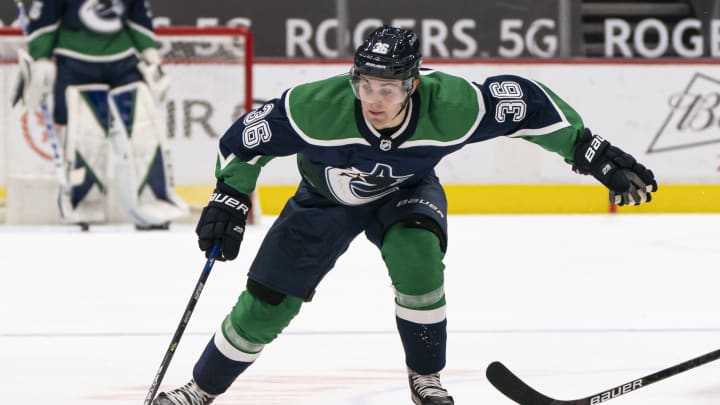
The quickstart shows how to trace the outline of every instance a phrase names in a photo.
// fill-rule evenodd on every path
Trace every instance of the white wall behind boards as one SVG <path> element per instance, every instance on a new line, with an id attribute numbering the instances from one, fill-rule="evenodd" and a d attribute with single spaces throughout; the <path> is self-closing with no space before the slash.
<path id="1" fill-rule="evenodd" d="M 720 182 L 720 143 L 720 67 L 709 64 L 637 64 L 625 63 L 609 64 L 569 63 L 547 64 L 426 64 L 426 66 L 481 82 L 488 76 L 500 74 L 516 74 L 542 82 L 579 112 L 587 126 L 629 152 L 652 168 L 663 182 L 681 184 L 714 184 Z M 447 158 L 441 164 L 438 171 L 446 183 L 473 184 L 593 183 L 592 179 L 575 175 L 561 158 L 521 139 L 496 139 L 470 146 Z M 279 96 L 286 87 L 307 81 L 319 79 L 347 71 L 345 64 L 296 65 L 292 75 L 288 75 L 288 66 L 271 64 L 255 67 L 255 94 L 258 99 Z M 277 183 L 292 182 L 286 165 L 271 162 L 263 174 L 263 181 Z"/>
<path id="2" fill-rule="evenodd" d="M 426 66 L 481 82 L 488 76 L 499 74 L 517 74 L 542 82 L 577 110 L 590 128 L 634 155 L 653 169 L 659 180 L 667 184 L 716 184 L 720 182 L 720 67 L 707 63 L 662 64 L 654 63 L 576 63 L 505 64 L 488 63 L 440 64 L 426 63 Z M 232 86 L 216 86 L 226 72 L 215 74 L 196 75 L 191 81 L 192 72 L 174 78 L 173 86 L 187 86 L 175 96 L 175 114 L 180 114 L 187 101 L 197 101 L 191 121 L 175 118 L 173 136 L 170 141 L 176 173 L 176 184 L 197 185 L 211 184 L 218 136 L 230 125 L 240 92 Z M 465 148 L 442 162 L 438 171 L 444 182 L 451 184 L 551 184 L 594 183 L 592 179 L 575 175 L 560 157 L 520 139 L 497 139 Z M 11 110 L 7 103 L 15 74 L 14 66 L 1 65 L 2 79 L 0 88 L 5 106 L 2 113 L 3 140 L 0 144 L 0 186 L 4 186 L 9 172 L 24 173 L 38 171 L 52 173 L 52 163 L 40 158 L 23 137 L 18 113 Z M 278 96 L 290 86 L 347 72 L 348 63 L 295 64 L 258 63 L 254 69 L 255 100 L 264 100 Z M 281 158 L 268 163 L 261 177 L 262 184 L 295 184 L 298 178 L 293 158 Z M 12 169 L 5 167 L 10 158 Z"/>

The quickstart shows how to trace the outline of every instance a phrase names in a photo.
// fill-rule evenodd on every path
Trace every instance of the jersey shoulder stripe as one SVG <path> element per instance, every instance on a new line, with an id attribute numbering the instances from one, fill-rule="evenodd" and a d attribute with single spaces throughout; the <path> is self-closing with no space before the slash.
<path id="1" fill-rule="evenodd" d="M 399 147 L 404 148 L 426 146 L 450 146 L 460 144 L 468 140 L 478 127 L 485 113 L 485 107 L 481 90 L 466 79 L 436 71 L 423 71 L 418 88 L 420 99 L 420 110 L 417 128 L 414 135 Z"/>
<path id="2" fill-rule="evenodd" d="M 291 88 L 285 96 L 285 109 L 291 126 L 305 142 L 313 145 L 324 146 L 335 146 L 353 144 L 369 145 L 357 128 L 355 117 L 355 97 L 349 81 L 348 75 L 344 74 L 326 79 L 304 84 Z"/>

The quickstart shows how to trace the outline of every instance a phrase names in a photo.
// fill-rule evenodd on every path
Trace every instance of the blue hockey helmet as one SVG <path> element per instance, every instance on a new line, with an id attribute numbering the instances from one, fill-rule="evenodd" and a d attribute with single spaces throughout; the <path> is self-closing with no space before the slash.
<path id="1" fill-rule="evenodd" d="M 411 30 L 387 26 L 383 26 L 372 32 L 357 50 L 354 57 L 353 75 L 364 75 L 390 79 L 404 80 L 417 78 L 421 61 L 420 42 L 416 33 Z"/>

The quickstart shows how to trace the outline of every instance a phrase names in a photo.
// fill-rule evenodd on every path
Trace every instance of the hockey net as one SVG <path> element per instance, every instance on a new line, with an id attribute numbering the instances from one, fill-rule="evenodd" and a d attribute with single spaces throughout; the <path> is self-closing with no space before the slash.
<path id="1" fill-rule="evenodd" d="M 252 68 L 252 35 L 249 29 L 241 27 L 158 27 L 157 32 L 165 71 L 172 81 L 166 100 L 160 108 L 161 127 L 166 128 L 173 166 L 174 182 L 178 193 L 192 208 L 190 217 L 180 222 L 192 222 L 205 204 L 215 182 L 214 173 L 218 139 L 236 118 L 253 107 Z M 10 106 L 18 81 L 17 49 L 26 46 L 19 29 L 0 28 L 0 95 L 3 99 L 2 118 L 2 139 L 0 146 L 0 200 L 5 197 L 4 213 L 7 224 L 59 224 L 59 218 L 55 202 L 58 188 L 53 171 L 51 144 L 43 128 L 41 114 Z M 121 223 L 129 221 L 119 207 L 112 189 L 112 172 L 109 168 L 110 184 L 107 197 L 109 223 Z M 259 210 L 257 202 L 250 217 L 251 222 L 257 219 Z"/>

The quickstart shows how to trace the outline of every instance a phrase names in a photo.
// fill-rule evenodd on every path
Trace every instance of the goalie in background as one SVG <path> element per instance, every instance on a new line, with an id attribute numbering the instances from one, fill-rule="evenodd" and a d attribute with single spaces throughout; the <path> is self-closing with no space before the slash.
<path id="1" fill-rule="evenodd" d="M 38 109 L 50 93 L 54 102 L 53 119 L 60 140 L 67 179 L 67 188 L 60 191 L 58 202 L 62 223 L 83 225 L 107 222 L 109 173 L 113 169 L 114 190 L 122 207 L 138 229 L 167 229 L 171 221 L 188 214 L 188 205 L 175 194 L 166 135 L 159 118 L 158 104 L 164 100 L 169 83 L 161 68 L 161 59 L 147 3 L 143 0 L 33 0 L 28 12 L 28 53 L 20 52 L 21 71 L 23 78 L 22 101 L 28 109 Z"/>

